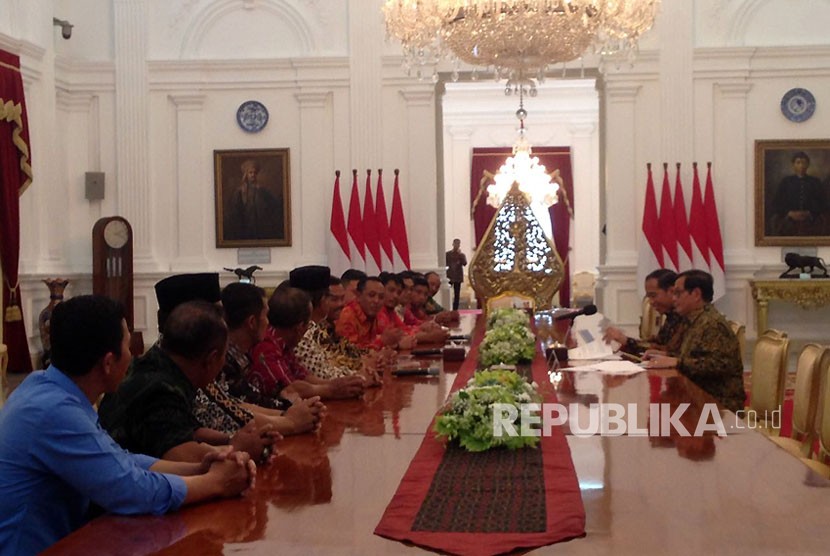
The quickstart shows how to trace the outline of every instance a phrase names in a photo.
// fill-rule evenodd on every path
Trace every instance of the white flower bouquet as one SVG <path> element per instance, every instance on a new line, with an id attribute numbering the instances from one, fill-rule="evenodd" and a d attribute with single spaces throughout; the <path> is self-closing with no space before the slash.
<path id="1" fill-rule="evenodd" d="M 461 389 L 453 395 L 436 420 L 435 431 L 439 437 L 445 437 L 452 441 L 456 441 L 465 449 L 472 452 L 478 452 L 501 446 L 511 449 L 536 446 L 539 441 L 539 436 L 513 436 L 506 434 L 494 436 L 493 404 L 510 404 L 516 406 L 527 403 L 540 403 L 542 399 L 535 384 L 528 383 L 526 379 L 512 371 L 480 371 Z M 514 424 L 517 431 L 521 429 L 521 411 Z"/>

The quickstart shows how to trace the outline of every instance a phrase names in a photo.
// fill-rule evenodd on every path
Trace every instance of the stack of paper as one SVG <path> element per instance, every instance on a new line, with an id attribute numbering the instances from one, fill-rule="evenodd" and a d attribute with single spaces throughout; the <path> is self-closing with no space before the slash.
<path id="1" fill-rule="evenodd" d="M 611 374 L 635 374 L 647 370 L 643 367 L 630 361 L 619 360 L 617 361 L 599 361 L 580 366 L 573 367 L 569 367 L 567 371 L 598 371 Z"/>

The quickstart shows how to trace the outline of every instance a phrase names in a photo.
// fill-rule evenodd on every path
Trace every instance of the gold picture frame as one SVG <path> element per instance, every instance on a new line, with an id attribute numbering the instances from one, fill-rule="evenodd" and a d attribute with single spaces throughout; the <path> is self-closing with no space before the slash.
<path id="1" fill-rule="evenodd" d="M 214 150 L 214 164 L 216 213 L 216 248 L 222 248 L 291 246 L 290 173 L 290 153 L 288 148 L 270 149 Z"/>
<path id="2" fill-rule="evenodd" d="M 809 140 L 755 140 L 755 246 L 817 246 L 830 245 L 830 139 L 813 139 Z"/>

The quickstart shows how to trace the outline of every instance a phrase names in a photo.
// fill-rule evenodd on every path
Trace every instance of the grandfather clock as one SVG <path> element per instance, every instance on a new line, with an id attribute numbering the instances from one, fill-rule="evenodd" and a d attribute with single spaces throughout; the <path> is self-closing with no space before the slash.
<path id="1" fill-rule="evenodd" d="M 131 226 L 125 218 L 118 216 L 100 218 L 95 224 L 92 231 L 93 263 L 93 293 L 106 296 L 121 302 L 125 310 L 125 318 L 130 331 L 134 332 L 133 283 L 133 242 Z M 133 335 L 133 344 L 130 348 L 134 355 L 143 352 L 143 340 L 140 333 Z"/>

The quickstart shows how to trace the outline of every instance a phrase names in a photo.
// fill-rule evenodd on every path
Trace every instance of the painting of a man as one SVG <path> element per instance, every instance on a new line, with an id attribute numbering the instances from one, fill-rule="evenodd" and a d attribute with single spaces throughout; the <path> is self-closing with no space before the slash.
<path id="1" fill-rule="evenodd" d="M 807 173 L 810 166 L 810 158 L 804 151 L 798 151 L 791 158 L 793 174 L 783 178 L 776 189 L 771 208 L 772 216 L 769 221 L 770 226 L 769 235 L 784 236 L 816 236 L 826 234 L 827 202 L 825 187 L 818 178 Z"/>
<path id="2" fill-rule="evenodd" d="M 830 139 L 801 139 L 797 140 L 755 140 L 755 246 L 809 246 L 830 245 Z"/>
<path id="3" fill-rule="evenodd" d="M 216 151 L 217 207 L 217 247 L 232 247 L 290 245 L 290 226 L 288 218 L 288 164 L 287 149 L 266 151 Z"/>

